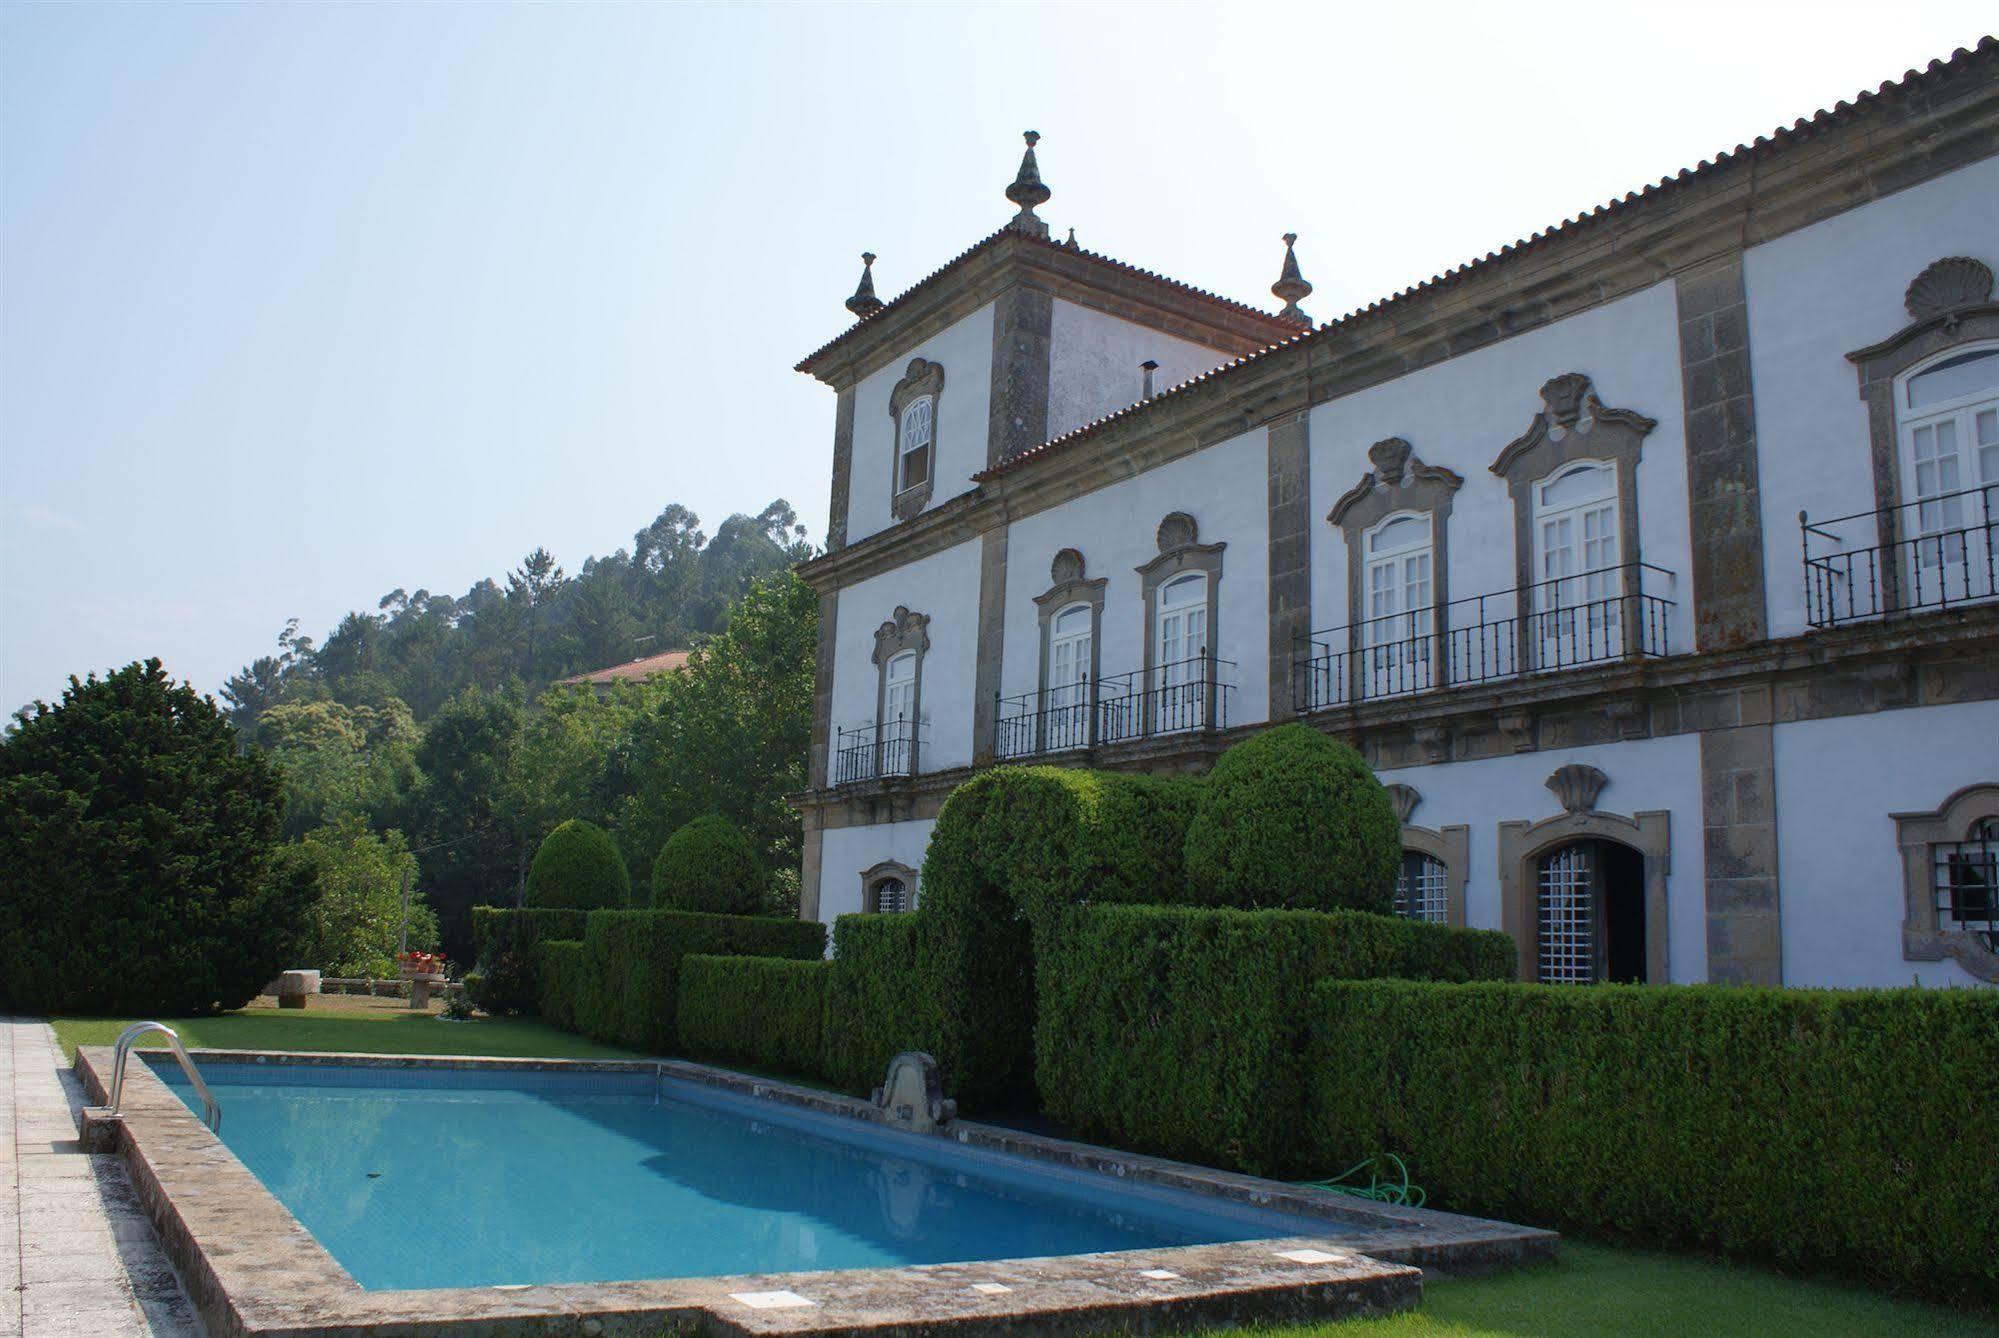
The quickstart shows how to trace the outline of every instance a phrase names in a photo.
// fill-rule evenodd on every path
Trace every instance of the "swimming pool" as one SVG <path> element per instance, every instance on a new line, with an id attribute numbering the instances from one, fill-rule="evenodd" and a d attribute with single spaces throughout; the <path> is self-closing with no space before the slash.
<path id="1" fill-rule="evenodd" d="M 225 1110 L 221 1140 L 362 1287 L 372 1291 L 822 1271 L 1069 1255 L 1303 1236 L 1338 1237 L 1355 1229 L 1322 1217 L 1306 1218 L 879 1127 L 644 1070 L 619 1072 L 204 1062 L 201 1070 Z M 196 1098 L 176 1069 L 155 1071 L 192 1110 Z"/>

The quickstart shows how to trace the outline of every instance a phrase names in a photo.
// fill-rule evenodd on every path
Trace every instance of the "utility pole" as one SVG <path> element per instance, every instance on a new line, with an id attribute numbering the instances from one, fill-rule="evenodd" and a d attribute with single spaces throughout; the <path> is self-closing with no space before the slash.
<path id="1" fill-rule="evenodd" d="M 402 881 L 402 922 L 399 942 L 398 963 L 408 950 L 408 936 L 413 870 L 406 866 Z"/>

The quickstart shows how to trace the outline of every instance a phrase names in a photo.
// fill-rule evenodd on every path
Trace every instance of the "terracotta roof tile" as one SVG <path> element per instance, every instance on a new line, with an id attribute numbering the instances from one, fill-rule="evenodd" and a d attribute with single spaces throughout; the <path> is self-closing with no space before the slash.
<path id="1" fill-rule="evenodd" d="M 1086 259 L 1125 274 L 1141 278 L 1237 314 L 1246 314 L 1270 325 L 1274 332 L 1287 328 L 1275 314 L 1094 251 L 1003 227 L 978 241 L 819 348 L 796 363 L 794 370 L 807 373 L 813 364 L 868 324 L 881 320 L 911 298 L 933 286 L 968 261 L 1009 238 Z"/>
<path id="2" fill-rule="evenodd" d="M 1899 81 L 1891 81 L 1779 129 L 1617 199 L 1540 231 L 1318 327 L 1219 366 L 1202 375 L 1020 453 L 972 477 L 978 482 L 1008 473 L 1031 461 L 1102 431 L 1109 425 L 1144 411 L 1161 402 L 1209 385 L 1232 371 L 1265 358 L 1304 339 L 1330 334 L 1420 297 L 1426 297 L 1511 258 L 1561 239 L 1566 241 L 1582 231 L 1633 206 L 1654 200 L 1750 158 L 1763 158 L 1868 113 L 1881 102 L 1900 97 L 1999 54 L 1999 38 L 1985 36 L 1972 48 L 1959 48 L 1946 60 L 1932 60 L 1924 70 L 1908 70 Z"/>
<path id="3" fill-rule="evenodd" d="M 557 680 L 561 684 L 583 683 L 606 684 L 618 681 L 641 680 L 658 675 L 680 671 L 688 661 L 691 652 L 682 650 L 665 652 L 607 668 L 575 675 Z"/>

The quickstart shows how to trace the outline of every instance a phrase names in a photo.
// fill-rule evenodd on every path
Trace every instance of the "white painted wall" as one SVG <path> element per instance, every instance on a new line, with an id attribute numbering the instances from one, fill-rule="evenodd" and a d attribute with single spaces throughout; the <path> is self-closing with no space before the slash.
<path id="1" fill-rule="evenodd" d="M 1784 982 L 1793 986 L 1937 986 L 1981 983 L 1954 962 L 1910 962 L 1900 954 L 1905 897 L 1893 812 L 1934 812 L 1952 793 L 1972 783 L 1999 782 L 1999 702 L 1979 702 L 1776 725 L 1774 732 L 1778 805 L 1778 839 Z"/>
<path id="2" fill-rule="evenodd" d="M 933 507 L 971 488 L 970 475 L 986 467 L 991 375 L 993 308 L 991 303 L 936 335 L 898 355 L 893 361 L 862 379 L 857 387 L 848 512 L 848 541 L 855 542 L 892 525 L 891 504 L 896 431 L 888 410 L 890 394 L 906 373 L 910 361 L 919 356 L 942 365 L 945 375 L 936 430 L 935 483 L 929 505 Z"/>
<path id="3" fill-rule="evenodd" d="M 1524 432 L 1543 407 L 1538 390 L 1552 376 L 1579 370 L 1592 378 L 1597 395 L 1610 407 L 1636 410 L 1659 421 L 1644 443 L 1638 472 L 1641 559 L 1676 574 L 1670 593 L 1676 603 L 1670 645 L 1673 650 L 1692 650 L 1693 615 L 1683 417 L 1675 295 L 1668 283 L 1314 408 L 1310 422 L 1314 631 L 1347 625 L 1347 556 L 1343 534 L 1326 519 L 1336 501 L 1370 469 L 1366 450 L 1380 439 L 1402 436 L 1425 464 L 1449 467 L 1464 477 L 1449 523 L 1449 595 L 1454 599 L 1509 590 L 1516 585 L 1513 503 L 1505 483 L 1489 469 L 1505 446 Z"/>
<path id="4" fill-rule="evenodd" d="M 1887 338 L 1910 322 L 1903 301 L 1907 285 L 1934 260 L 1953 255 L 1973 256 L 1999 271 L 1999 159 L 1988 159 L 1745 251 L 1744 269 L 1759 450 L 1758 463 L 1771 634 L 1791 635 L 1805 630 L 1799 512 L 1804 509 L 1817 521 L 1873 509 L 1868 416 L 1860 397 L 1857 371 L 1844 355 Z"/>
<path id="5" fill-rule="evenodd" d="M 1037 596 L 1049 588 L 1051 560 L 1062 548 L 1073 547 L 1083 553 L 1089 578 L 1107 577 L 1100 637 L 1101 670 L 1107 677 L 1143 669 L 1146 608 L 1137 568 L 1157 556 L 1156 530 L 1166 514 L 1182 510 L 1196 519 L 1200 543 L 1226 542 L 1219 592 L 1217 657 L 1234 663 L 1228 721 L 1233 725 L 1267 719 L 1268 565 L 1267 436 L 1259 429 L 1018 521 L 1009 528 L 1002 695 L 1009 696 L 1037 691 L 1040 653 Z"/>
<path id="6" fill-rule="evenodd" d="M 922 897 L 921 870 L 934 819 L 831 829 L 823 832 L 820 893 L 820 920 L 830 926 L 840 915 L 863 910 L 861 872 L 885 860 L 895 860 L 919 871 L 916 890 L 919 905 Z"/>
<path id="7" fill-rule="evenodd" d="M 1675 984 L 1706 980 L 1705 895 L 1698 736 L 1684 735 L 1380 772 L 1382 782 L 1412 785 L 1423 797 L 1411 817 L 1412 824 L 1436 829 L 1460 823 L 1469 827 L 1471 862 L 1466 885 L 1466 919 L 1473 928 L 1502 929 L 1498 858 L 1498 824 L 1514 820 L 1538 821 L 1560 815 L 1562 807 L 1544 782 L 1557 768 L 1571 762 L 1595 766 L 1611 780 L 1597 802 L 1599 811 L 1628 817 L 1642 810 L 1669 811 L 1671 865 L 1668 878 L 1668 972 Z"/>
<path id="8" fill-rule="evenodd" d="M 1141 363 L 1149 358 L 1159 363 L 1154 380 L 1155 391 L 1162 391 L 1228 361 L 1228 354 L 1060 299 L 1053 301 L 1051 320 L 1051 357 L 1047 432 L 1050 440 L 1139 401 L 1142 389 Z"/>
<path id="9" fill-rule="evenodd" d="M 873 661 L 876 629 L 901 605 L 929 616 L 929 649 L 921 666 L 921 713 L 928 726 L 918 764 L 925 772 L 969 764 L 981 545 L 975 540 L 929 556 L 896 570 L 840 590 L 838 597 L 832 699 L 832 725 L 850 730 L 875 720 L 879 671 Z M 837 731 L 829 741 L 830 749 L 840 746 Z"/>

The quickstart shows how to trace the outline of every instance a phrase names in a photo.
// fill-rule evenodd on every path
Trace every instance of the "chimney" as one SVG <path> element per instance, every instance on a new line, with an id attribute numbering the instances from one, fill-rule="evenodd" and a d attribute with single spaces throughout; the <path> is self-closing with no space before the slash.
<path id="1" fill-rule="evenodd" d="M 1148 359 L 1140 364 L 1142 373 L 1142 388 L 1141 401 L 1148 400 L 1154 396 L 1154 375 L 1159 365 L 1155 360 Z"/>

